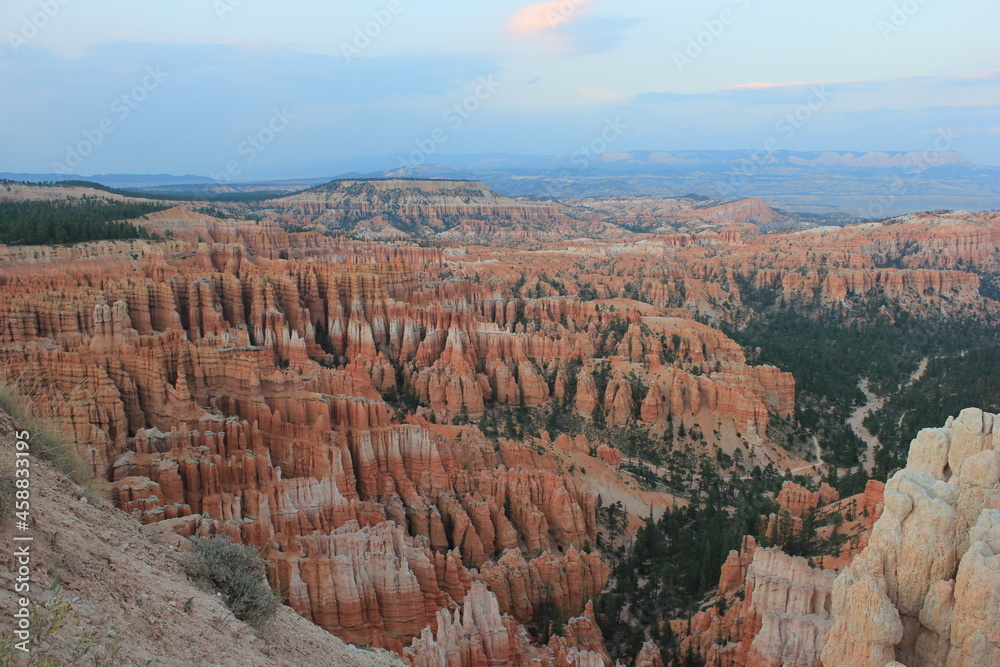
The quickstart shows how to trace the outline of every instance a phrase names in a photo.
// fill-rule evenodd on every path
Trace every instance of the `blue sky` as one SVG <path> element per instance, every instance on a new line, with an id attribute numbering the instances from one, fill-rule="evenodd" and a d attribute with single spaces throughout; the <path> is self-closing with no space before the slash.
<path id="1" fill-rule="evenodd" d="M 112 173 L 232 174 L 241 179 L 331 175 L 346 168 L 375 169 L 422 150 L 430 163 L 435 153 L 570 154 L 599 135 L 610 119 L 625 127 L 607 147 L 612 151 L 761 148 L 771 138 L 790 150 L 918 150 L 932 147 L 940 129 L 950 128 L 955 150 L 979 163 L 1000 165 L 1000 4 L 993 0 L 575 0 L 462 3 L 439 0 L 143 0 L 7 0 L 0 9 L 0 171 L 51 172 L 56 164 L 84 174 Z"/>

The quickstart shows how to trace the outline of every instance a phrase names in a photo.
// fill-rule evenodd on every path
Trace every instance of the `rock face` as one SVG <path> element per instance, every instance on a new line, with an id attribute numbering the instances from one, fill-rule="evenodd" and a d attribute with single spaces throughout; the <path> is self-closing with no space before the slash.
<path id="1" fill-rule="evenodd" d="M 484 586 L 476 584 L 462 604 L 462 610 L 453 614 L 446 609 L 439 611 L 436 620 L 437 634 L 428 626 L 406 651 L 405 656 L 413 667 L 460 667 L 468 665 L 508 665 L 513 663 L 515 637 L 501 615 L 495 597 L 491 596 Z"/>
<path id="2" fill-rule="evenodd" d="M 30 546 L 31 565 L 44 575 L 31 580 L 32 599 L 53 609 L 52 600 L 58 600 L 62 616 L 35 616 L 63 621 L 51 624 L 42 620 L 46 641 L 32 645 L 28 664 L 61 666 L 96 665 L 212 665 L 216 667 L 274 667 L 278 665 L 335 665 L 339 667 L 405 667 L 403 659 L 384 650 L 363 650 L 349 645 L 282 605 L 269 623 L 269 640 L 260 642 L 254 629 L 236 618 L 217 592 L 191 579 L 184 568 L 186 554 L 169 541 L 161 539 L 99 495 L 81 503 L 83 489 L 69 481 L 63 471 L 41 457 L 31 457 L 31 509 L 33 541 Z M 16 434 L 26 430 L 38 437 L 34 425 L 14 422 L 0 409 L 0 460 L 15 461 Z M 0 591 L 0 608 L 12 615 L 24 593 L 11 585 Z M 18 570 L 16 548 L 0 554 L 0 569 L 11 576 Z M 46 577 L 49 572 L 60 572 L 61 593 Z M 90 660 L 82 656 L 81 647 L 93 647 L 95 640 L 100 646 L 89 651 Z M 9 539 L 11 524 L 7 521 L 1 530 Z M 13 626 L 4 624 L 5 632 L 11 632 Z"/>
<path id="3" fill-rule="evenodd" d="M 837 579 L 833 595 L 834 622 L 821 658 L 826 667 L 842 665 L 880 666 L 895 659 L 906 665 L 951 666 L 1000 664 L 1000 539 L 1000 417 L 969 408 L 941 429 L 926 429 L 913 442 L 907 467 L 896 474 L 885 487 L 885 511 L 875 524 L 868 546 Z"/>
<path id="4" fill-rule="evenodd" d="M 778 548 L 760 549 L 752 537 L 745 537 L 739 551 L 732 551 L 721 568 L 718 591 L 727 608 L 723 615 L 713 608 L 693 616 L 690 634 L 685 626 L 678 629 L 688 636 L 683 639 L 682 651 L 691 651 L 707 664 L 722 667 L 741 667 L 751 665 L 816 667 L 832 619 L 832 592 L 835 575 L 834 570 L 851 561 L 857 551 L 867 545 L 872 525 L 882 512 L 882 484 L 872 480 L 862 494 L 838 500 L 835 491 L 824 484 L 816 493 L 792 483 L 785 483 L 778 496 L 782 519 L 800 520 L 791 513 L 801 510 L 800 514 L 815 513 L 818 517 L 838 512 L 846 519 L 839 527 L 842 535 L 852 536 L 844 544 L 842 554 L 807 560 L 788 556 Z M 828 537 L 832 528 L 820 529 L 820 537 Z M 774 524 L 777 515 L 771 514 L 767 525 Z"/>
<path id="5" fill-rule="evenodd" d="M 863 494 L 816 507 L 821 496 L 832 497 L 827 489 L 815 493 L 787 483 L 778 498 L 787 517 L 801 511 L 841 512 L 860 528 L 857 544 L 835 558 L 816 559 L 821 568 L 847 566 L 835 577 L 832 570 L 815 568 L 774 548 L 761 549 L 748 537 L 739 552 L 732 552 L 721 570 L 719 595 L 733 602 L 722 616 L 714 608 L 696 615 L 681 648 L 701 656 L 706 664 L 728 667 L 752 665 L 822 667 L 883 667 L 894 664 L 942 667 L 1000 664 L 1000 484 L 1000 417 L 969 408 L 940 429 L 925 429 L 912 441 L 907 468 L 896 473 L 885 486 L 871 481 Z"/>
<path id="6" fill-rule="evenodd" d="M 730 599 L 745 586 L 748 569 L 758 545 L 752 536 L 744 536 L 740 551 L 731 551 L 721 569 L 719 584 L 719 594 L 725 598 Z"/>
<path id="7" fill-rule="evenodd" d="M 540 556 L 529 561 L 518 550 L 507 550 L 498 561 L 485 563 L 480 571 L 480 577 L 496 597 L 501 611 L 524 623 L 537 620 L 536 614 L 543 604 L 569 610 L 582 609 L 588 600 L 593 599 L 604 589 L 609 577 L 609 568 L 596 553 L 587 553 L 571 548 L 564 556 L 558 557 L 547 551 Z"/>
<path id="8" fill-rule="evenodd" d="M 835 574 L 810 568 L 803 559 L 790 557 L 778 550 L 761 549 L 756 551 L 747 576 L 748 626 L 755 625 L 759 618 L 760 628 L 750 644 L 747 663 L 774 666 L 807 667 L 815 664 L 830 624 L 831 605 L 830 596 Z"/>
<path id="9" fill-rule="evenodd" d="M 706 664 L 729 666 L 734 665 L 757 665 L 771 667 L 815 667 L 831 622 L 831 594 L 835 573 L 810 567 L 804 559 L 791 557 L 776 548 L 758 549 L 749 540 L 738 557 L 744 558 L 753 553 L 745 574 L 745 598 L 737 601 L 722 616 L 714 609 L 696 614 L 691 623 L 692 635 L 683 640 L 681 648 L 682 655 L 689 651 L 702 657 Z M 720 589 L 732 590 L 734 560 L 732 556 L 724 569 Z"/>
<path id="10" fill-rule="evenodd" d="M 567 622 L 562 636 L 552 635 L 547 645 L 529 645 L 525 632 L 519 631 L 511 617 L 501 614 L 496 598 L 481 584 L 476 583 L 462 605 L 462 611 L 453 614 L 446 609 L 438 612 L 435 633 L 429 625 L 403 654 L 412 667 L 486 667 L 550 665 L 554 667 L 608 667 L 612 664 L 603 645 L 603 639 L 594 619 L 592 607 L 588 604 L 582 616 L 571 619 Z"/>
<path id="11" fill-rule="evenodd" d="M 402 529 L 389 522 L 362 529 L 355 523 L 348 523 L 328 535 L 310 535 L 299 540 L 299 554 L 285 552 L 275 555 L 276 580 L 279 590 L 288 591 L 289 605 L 305 617 L 354 644 L 392 646 L 395 639 L 418 634 L 422 628 L 433 621 L 435 612 L 446 605 L 452 593 L 461 600 L 461 594 L 471 583 L 459 560 L 446 557 L 444 567 L 450 571 L 440 586 L 433 556 L 408 544 Z"/>
<path id="12" fill-rule="evenodd" d="M 566 234 L 572 221 L 560 205 L 516 200 L 496 194 L 481 182 L 455 180 L 380 179 L 376 180 L 339 180 L 285 197 L 265 202 L 265 211 L 275 219 L 296 224 L 311 223 L 368 237 L 388 240 L 435 234 L 459 237 L 469 234 L 511 237 L 510 227 L 533 230 L 554 239 Z"/>
<path id="13" fill-rule="evenodd" d="M 808 511 L 816 509 L 820 503 L 820 493 L 811 491 L 790 481 L 785 481 L 778 495 L 776 501 L 780 507 L 793 517 L 802 518 Z"/>
<path id="14" fill-rule="evenodd" d="M 645 642 L 635 662 L 635 667 L 664 667 L 664 664 L 661 653 L 654 643 L 650 642 Z"/>

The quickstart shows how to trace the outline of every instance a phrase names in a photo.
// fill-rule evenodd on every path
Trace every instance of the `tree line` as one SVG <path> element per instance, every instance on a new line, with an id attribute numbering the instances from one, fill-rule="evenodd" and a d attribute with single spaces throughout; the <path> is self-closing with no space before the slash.
<path id="1" fill-rule="evenodd" d="M 14 202 L 0 202 L 0 243 L 11 245 L 66 244 L 86 241 L 149 238 L 155 238 L 155 234 L 129 221 L 166 208 L 158 204 L 122 202 L 93 197 L 71 200 L 41 200 Z"/>

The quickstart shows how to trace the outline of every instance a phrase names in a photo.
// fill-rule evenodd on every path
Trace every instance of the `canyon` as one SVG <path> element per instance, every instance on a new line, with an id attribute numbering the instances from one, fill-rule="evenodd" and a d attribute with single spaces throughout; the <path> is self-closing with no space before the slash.
<path id="1" fill-rule="evenodd" d="M 136 221 L 157 238 L 97 241 L 67 246 L 0 246 L 0 358 L 5 376 L 31 396 L 33 413 L 69 433 L 86 467 L 109 484 L 114 504 L 160 544 L 182 550 L 192 536 L 222 535 L 259 549 L 268 564 L 268 581 L 292 610 L 345 642 L 390 651 L 411 665 L 613 665 L 597 604 L 613 576 L 609 554 L 622 535 L 606 522 L 609 505 L 623 507 L 626 529 L 687 502 L 698 480 L 689 474 L 676 487 L 650 486 L 643 471 L 659 472 L 669 454 L 716 462 L 724 472 L 804 470 L 816 464 L 813 452 L 774 438 L 774 426 L 795 419 L 798 387 L 791 372 L 759 362 L 725 331 L 766 297 L 814 306 L 846 318 L 868 318 L 867 299 L 885 300 L 873 317 L 958 318 L 996 318 L 1000 305 L 980 293 L 982 275 L 998 270 L 1000 214 L 926 213 L 861 225 L 804 227 L 759 199 L 724 202 L 646 197 L 543 201 L 504 197 L 473 181 L 346 180 L 263 202 L 176 204 Z M 760 526 L 769 547 L 748 537 L 723 566 L 716 596 L 725 603 L 671 624 L 683 650 L 713 665 L 847 665 L 866 655 L 864 665 L 979 665 L 995 661 L 1000 458 L 996 417 L 972 409 L 914 441 L 907 468 L 844 499 L 827 484 L 785 481 Z M 819 529 L 820 540 L 839 539 L 837 552 L 806 560 L 780 550 L 813 519 L 844 519 Z M 21 200 L 102 195 L 79 188 L 13 186 L 0 196 Z M 664 664 L 655 643 L 643 643 L 636 665 Z M 879 613 L 862 614 L 861 599 Z"/>
<path id="2" fill-rule="evenodd" d="M 810 506 L 822 512 L 843 511 L 859 519 L 857 526 L 846 523 L 841 529 L 861 539 L 848 541 L 839 557 L 815 562 L 789 556 L 777 547 L 761 548 L 748 536 L 739 552 L 733 550 L 722 571 L 717 594 L 731 603 L 723 614 L 715 607 L 695 615 L 687 628 L 677 621 L 677 631 L 688 634 L 681 648 L 712 666 L 759 665 L 890 667 L 901 664 L 934 667 L 997 664 L 1000 659 L 997 622 L 1000 597 L 1000 547 L 996 540 L 1000 524 L 1000 440 L 997 436 L 1000 416 L 969 408 L 940 428 L 924 429 L 911 444 L 907 466 L 885 484 L 870 482 L 862 495 L 819 507 L 820 497 L 787 486 L 778 502 L 790 516 Z"/>

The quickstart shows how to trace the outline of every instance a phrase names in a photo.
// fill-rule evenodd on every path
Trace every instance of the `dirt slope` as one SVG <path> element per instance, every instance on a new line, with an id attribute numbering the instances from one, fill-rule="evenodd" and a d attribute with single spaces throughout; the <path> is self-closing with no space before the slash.
<path id="1" fill-rule="evenodd" d="M 45 664 L 203 666 L 329 666 L 372 667 L 402 663 L 396 655 L 352 647 L 285 607 L 265 632 L 259 633 L 232 617 L 216 594 L 200 588 L 188 579 L 181 566 L 182 552 L 143 531 L 139 523 L 100 499 L 87 501 L 81 489 L 56 472 L 48 463 L 33 459 L 31 520 L 32 550 L 32 599 L 53 609 L 53 578 L 63 583 L 59 601 L 72 607 L 64 627 L 49 637 L 50 649 L 34 653 L 35 661 L 45 654 L 54 660 Z M 4 516 L 0 528 L 0 538 L 5 546 L 0 557 L 0 631 L 5 641 L 10 636 L 15 605 L 12 517 Z M 15 424 L 0 411 L 0 465 L 13 461 Z M 96 648 L 83 657 L 77 654 L 90 641 Z M 0 663 L 7 664 L 1 652 Z"/>

